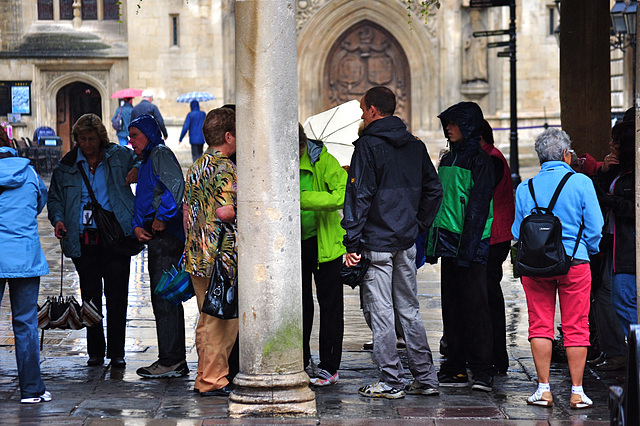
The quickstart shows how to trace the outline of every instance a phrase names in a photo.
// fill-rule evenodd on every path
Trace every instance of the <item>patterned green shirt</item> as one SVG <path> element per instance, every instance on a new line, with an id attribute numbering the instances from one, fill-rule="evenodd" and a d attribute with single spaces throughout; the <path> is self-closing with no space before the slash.
<path id="1" fill-rule="evenodd" d="M 211 277 L 213 263 L 217 256 L 218 237 L 222 229 L 223 225 L 215 212 L 217 208 L 228 205 L 237 206 L 237 181 L 235 165 L 223 154 L 210 146 L 205 153 L 190 167 L 186 180 L 184 202 L 188 207 L 188 212 L 186 217 L 187 227 L 185 250 L 185 270 L 193 275 L 203 277 Z M 226 231 L 222 242 L 221 253 L 230 278 L 237 274 L 237 230 L 236 225 L 224 224 Z"/>

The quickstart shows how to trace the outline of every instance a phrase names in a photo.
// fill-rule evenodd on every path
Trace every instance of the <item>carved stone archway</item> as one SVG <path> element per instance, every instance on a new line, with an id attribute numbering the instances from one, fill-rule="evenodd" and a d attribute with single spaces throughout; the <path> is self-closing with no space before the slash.
<path id="1" fill-rule="evenodd" d="M 408 108 L 412 131 L 418 135 L 438 129 L 439 122 L 435 116 L 441 111 L 439 79 L 440 75 L 437 29 L 437 15 L 431 18 L 428 25 L 408 25 L 406 4 L 399 0 L 389 1 L 355 0 L 332 0 L 307 13 L 299 29 L 298 42 L 299 117 L 302 122 L 310 116 L 324 110 L 325 77 L 328 55 L 336 41 L 352 27 L 363 21 L 372 22 L 387 31 L 398 43 L 407 58 L 411 88 L 410 104 Z"/>
<path id="2" fill-rule="evenodd" d="M 396 94 L 397 100 L 396 115 L 401 117 L 410 130 L 411 116 L 411 80 L 407 58 L 401 46 L 393 36 L 383 28 L 367 19 L 356 24 L 343 33 L 333 45 L 327 57 L 324 79 L 324 108 L 328 109 L 348 101 L 360 98 L 371 86 L 382 85 L 387 86 Z"/>

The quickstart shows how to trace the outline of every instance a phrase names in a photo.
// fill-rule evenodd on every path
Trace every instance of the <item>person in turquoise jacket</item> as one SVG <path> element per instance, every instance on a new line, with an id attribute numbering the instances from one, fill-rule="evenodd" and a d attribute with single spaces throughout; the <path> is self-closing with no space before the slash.
<path id="1" fill-rule="evenodd" d="M 0 126 L 0 242 L 3 254 L 0 258 L 0 304 L 8 281 L 10 293 L 13 331 L 15 336 L 15 351 L 21 395 L 21 403 L 35 403 L 51 401 L 51 394 L 47 391 L 41 376 L 38 337 L 38 324 L 37 303 L 40 280 L 40 276 L 49 274 L 48 264 L 40 244 L 37 217 L 46 204 L 47 196 L 46 187 L 27 159 L 18 157 L 16 151 L 8 146 L 9 140 Z"/>
<path id="2" fill-rule="evenodd" d="M 311 373 L 311 385 L 326 386 L 336 383 L 339 378 L 338 371 L 341 360 L 344 322 L 343 290 L 339 274 L 342 263 L 342 257 L 346 250 L 342 242 L 345 232 L 340 224 L 341 218 L 339 210 L 343 208 L 347 177 L 347 173 L 327 150 L 321 141 L 307 139 L 302 126 L 299 126 L 301 205 L 303 325 L 303 351 L 305 370 L 311 362 L 310 339 L 314 314 L 314 306 L 312 290 L 312 274 L 315 279 L 317 297 L 320 309 L 320 323 L 319 342 L 320 362 L 317 369 Z"/>
<path id="3" fill-rule="evenodd" d="M 135 162 L 133 151 L 126 147 L 109 142 L 107 131 L 100 118 L 94 114 L 83 114 L 72 127 L 72 135 L 75 145 L 59 162 L 53 173 L 49 190 L 48 217 L 54 228 L 55 235 L 61 242 L 64 254 L 72 259 L 79 277 L 81 296 L 84 301 L 92 301 L 101 313 L 103 292 L 106 300 L 106 341 L 102 322 L 96 326 L 87 328 L 87 350 L 89 357 L 86 364 L 90 367 L 103 366 L 105 351 L 111 367 L 121 369 L 126 367 L 125 356 L 126 320 L 131 257 L 103 244 L 104 238 L 91 216 L 91 196 L 80 170 L 83 170 L 99 204 L 106 210 L 113 212 L 125 235 L 132 235 L 131 222 L 134 210 L 134 196 L 127 181 L 127 177 Z"/>

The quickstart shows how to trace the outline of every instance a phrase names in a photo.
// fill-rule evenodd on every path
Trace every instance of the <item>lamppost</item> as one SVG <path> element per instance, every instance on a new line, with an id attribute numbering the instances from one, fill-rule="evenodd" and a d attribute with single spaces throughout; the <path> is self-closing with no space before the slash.
<path id="1" fill-rule="evenodd" d="M 636 84 L 636 30 L 637 8 L 637 0 L 632 0 L 627 3 L 623 0 L 616 0 L 616 1 L 610 12 L 611 18 L 611 35 L 610 44 L 613 49 L 619 49 L 624 53 L 630 46 L 632 50 L 632 90 L 635 90 Z"/>

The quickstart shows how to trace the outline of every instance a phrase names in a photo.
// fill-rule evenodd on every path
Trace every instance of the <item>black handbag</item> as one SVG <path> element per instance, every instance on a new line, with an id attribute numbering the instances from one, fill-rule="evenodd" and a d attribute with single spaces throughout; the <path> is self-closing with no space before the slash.
<path id="1" fill-rule="evenodd" d="M 114 213 L 103 208 L 96 198 L 83 167 L 79 164 L 78 168 L 82 176 L 92 201 L 91 205 L 95 222 L 98 229 L 101 240 L 115 253 L 128 256 L 133 256 L 138 254 L 143 249 L 144 245 L 137 240 L 134 236 L 126 236 Z"/>
<path id="2" fill-rule="evenodd" d="M 202 307 L 201 312 L 221 319 L 233 319 L 238 317 L 237 282 L 237 273 L 233 278 L 229 277 L 224 265 L 220 251 L 226 230 L 226 224 L 222 223 L 221 231 L 218 237 L 218 242 L 216 251 L 217 255 L 215 259 L 209 284 Z"/>

